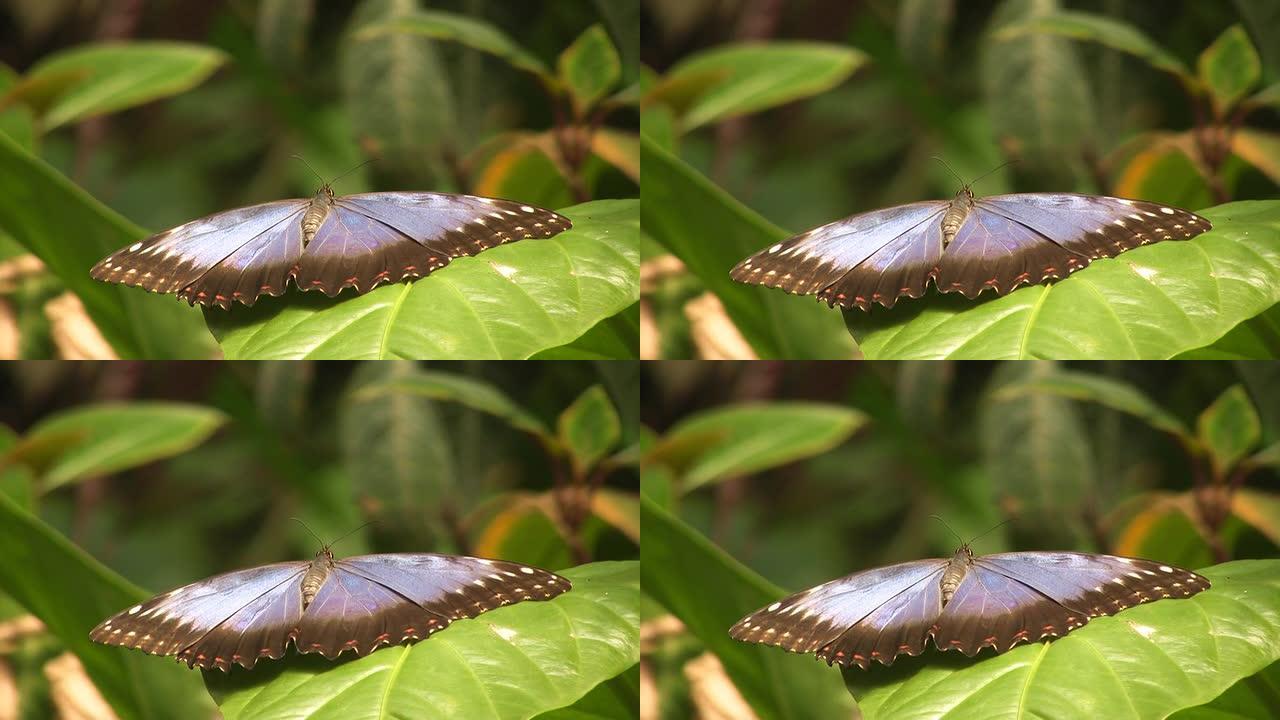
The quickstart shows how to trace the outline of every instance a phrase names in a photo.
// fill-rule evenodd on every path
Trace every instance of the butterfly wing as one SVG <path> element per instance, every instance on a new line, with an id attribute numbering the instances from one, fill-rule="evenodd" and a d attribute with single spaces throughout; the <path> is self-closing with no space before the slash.
<path id="1" fill-rule="evenodd" d="M 941 292 L 960 292 L 971 299 L 988 288 L 1001 295 L 1023 284 L 1037 284 L 1049 278 L 1062 278 L 1090 264 L 1095 259 L 1114 256 L 1137 246 L 1163 240 L 1188 238 L 1210 229 L 1209 221 L 1187 211 L 1150 202 L 1074 194 L 1034 193 L 996 196 L 978 200 L 954 239 L 945 249 L 936 280 Z"/>
<path id="2" fill-rule="evenodd" d="M 819 227 L 776 244 L 742 261 L 729 273 L 733 279 L 741 282 L 779 288 L 795 294 L 813 295 L 833 306 L 868 308 L 874 302 L 891 308 L 900 296 L 920 297 L 942 252 L 941 217 L 947 206 L 946 202 L 930 201 L 859 214 Z"/>
<path id="3" fill-rule="evenodd" d="M 333 570 L 302 617 L 295 642 L 301 653 L 319 652 L 330 659 L 349 649 L 362 656 L 384 644 L 397 644 L 410 639 L 424 638 L 448 626 L 454 620 L 474 617 L 489 610 L 519 601 L 549 599 L 570 589 L 569 581 L 551 572 L 512 562 L 433 554 L 377 554 L 337 560 Z"/>
<path id="4" fill-rule="evenodd" d="M 1192 572 L 1153 561 L 1083 553 L 1032 552 L 989 555 L 977 558 L 932 631 L 935 644 L 942 649 L 955 648 L 971 656 L 984 647 L 993 647 L 1000 653 L 1018 643 L 1064 635 L 1095 617 L 1114 614 L 1134 605 L 1162 598 L 1187 597 L 1209 587 L 1208 580 Z"/>
<path id="5" fill-rule="evenodd" d="M 280 658 L 283 654 L 291 633 L 302 613 L 299 581 L 309 565 L 304 562 L 288 562 L 233 572 L 206 579 L 165 593 L 110 617 L 91 631 L 90 636 L 95 642 L 139 649 L 155 655 L 173 655 L 192 667 L 229 669 L 231 662 L 251 668 L 259 657 Z"/>
<path id="6" fill-rule="evenodd" d="M 90 270 L 93 279 L 140 287 L 153 292 L 178 294 L 192 304 L 217 305 L 225 309 L 235 300 L 251 306 L 261 294 L 278 295 L 283 293 L 289 271 L 296 263 L 302 249 L 300 221 L 309 201 L 289 200 L 251 206 L 214 214 L 152 236 L 109 255 Z"/>
<path id="7" fill-rule="evenodd" d="M 319 289 L 331 296 L 348 286 L 363 292 L 382 282 L 395 282 L 408 277 L 422 277 L 447 264 L 453 258 L 473 255 L 492 247 L 521 239 L 551 237 L 572 227 L 570 220 L 554 212 L 518 202 L 472 196 L 440 193 L 384 192 L 339 197 L 313 240 L 307 245 L 295 280 L 301 289 Z"/>
<path id="8" fill-rule="evenodd" d="M 742 619 L 730 629 L 730 636 L 738 640 L 773 645 L 798 653 L 813 652 L 829 663 L 868 665 L 872 659 L 889 665 L 899 653 L 918 654 L 924 647 L 928 630 L 942 610 L 940 582 L 947 560 L 926 560 L 899 564 L 856 573 L 795 594 L 772 604 Z"/>

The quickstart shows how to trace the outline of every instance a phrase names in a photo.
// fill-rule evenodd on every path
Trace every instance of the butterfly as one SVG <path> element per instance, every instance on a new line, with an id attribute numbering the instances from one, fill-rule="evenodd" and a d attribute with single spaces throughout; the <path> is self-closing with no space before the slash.
<path id="1" fill-rule="evenodd" d="M 291 642 L 300 654 L 318 653 L 331 660 L 349 650 L 360 656 L 384 646 L 429 637 L 456 620 L 475 617 L 497 607 L 523 601 L 550 599 L 572 588 L 569 580 L 545 570 L 513 562 L 436 554 L 374 554 L 335 560 L 327 546 L 311 561 L 286 562 L 226 573 L 172 590 L 111 616 L 91 631 L 90 638 L 99 643 L 135 648 L 151 654 L 175 657 L 190 667 L 228 671 L 234 663 L 250 669 L 262 656 L 278 660 Z"/>
<path id="2" fill-rule="evenodd" d="M 956 649 L 970 657 L 986 646 L 1002 653 L 1018 643 L 1062 636 L 1099 616 L 1113 614 L 1138 604 L 1165 598 L 1185 598 L 1210 587 L 1209 581 L 1194 572 L 1150 560 L 1069 552 L 1013 552 L 976 557 L 965 544 L 951 558 L 914 561 L 856 573 L 789 596 L 743 618 L 730 629 L 730 636 L 738 640 L 777 646 L 796 653 L 812 653 L 829 664 L 867 668 L 873 660 L 889 666 L 899 654 L 920 655 L 929 639 L 940 650 Z"/>
<path id="3" fill-rule="evenodd" d="M 190 303 L 229 309 L 234 301 L 251 307 L 260 295 L 281 296 L 290 280 L 302 290 L 319 290 L 332 297 L 348 286 L 363 294 L 381 283 L 422 277 L 447 265 L 454 258 L 474 255 L 488 248 L 526 238 L 548 238 L 571 228 L 570 220 L 554 212 L 514 201 L 455 194 L 419 192 L 381 192 L 336 197 L 327 182 L 312 198 L 272 202 L 216 213 L 152 236 L 109 255 L 91 269 L 93 279 L 145 288 L 149 291 L 176 294 Z"/>
<path id="4" fill-rule="evenodd" d="M 830 306 L 868 310 L 875 303 L 891 309 L 899 297 L 920 298 L 931 281 L 942 293 L 959 292 L 971 300 L 989 288 L 998 296 L 1025 284 L 1038 284 L 1052 278 L 1063 278 L 1100 258 L 1112 257 L 1135 247 L 1164 240 L 1185 240 L 1211 229 L 1210 221 L 1186 210 L 1144 201 L 1066 193 L 1009 194 L 976 199 L 966 184 L 953 200 L 920 202 L 858 214 L 805 232 L 773 245 L 739 263 L 729 273 L 735 281 L 779 288 L 799 295 L 815 295 Z"/>

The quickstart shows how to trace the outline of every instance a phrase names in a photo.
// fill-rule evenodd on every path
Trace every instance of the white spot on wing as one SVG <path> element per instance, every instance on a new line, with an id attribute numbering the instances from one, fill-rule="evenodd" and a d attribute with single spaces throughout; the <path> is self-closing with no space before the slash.
<path id="1" fill-rule="evenodd" d="M 1175 210 L 1171 208 L 1165 207 L 1161 207 L 1160 211 L 1165 214 L 1171 215 L 1175 214 Z"/>
<path id="2" fill-rule="evenodd" d="M 143 243 L 141 241 L 136 243 L 129 247 L 129 252 L 137 252 L 142 247 Z"/>

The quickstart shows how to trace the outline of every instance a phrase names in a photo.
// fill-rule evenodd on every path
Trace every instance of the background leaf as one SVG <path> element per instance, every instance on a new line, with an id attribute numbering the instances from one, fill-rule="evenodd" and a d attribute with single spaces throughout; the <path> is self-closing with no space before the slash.
<path id="1" fill-rule="evenodd" d="M 602 26 L 593 25 L 581 34 L 559 57 L 558 70 L 561 81 L 569 90 L 576 110 L 580 118 L 591 108 L 613 87 L 617 84 L 621 76 L 621 65 L 617 50 Z"/>

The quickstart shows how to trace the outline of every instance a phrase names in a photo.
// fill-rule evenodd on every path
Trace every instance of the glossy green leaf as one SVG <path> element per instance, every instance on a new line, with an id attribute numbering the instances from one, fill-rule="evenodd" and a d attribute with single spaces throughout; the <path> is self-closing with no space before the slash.
<path id="1" fill-rule="evenodd" d="M 867 61 L 867 55 L 847 46 L 809 42 L 770 42 L 729 44 L 691 54 L 673 67 L 663 82 L 679 83 L 687 76 L 718 75 L 721 79 L 695 98 L 687 108 L 682 119 L 685 130 L 737 116 L 756 112 L 821 93 L 841 83 Z"/>
<path id="2" fill-rule="evenodd" d="M 637 700 L 640 695 L 640 667 L 638 663 L 629 670 L 604 683 L 599 684 L 590 692 L 572 705 L 537 716 L 538 720 L 634 720 L 637 716 Z"/>
<path id="3" fill-rule="evenodd" d="M 577 477 L 584 477 L 620 440 L 621 430 L 619 417 L 609 396 L 601 386 L 594 385 L 582 393 L 558 418 L 558 434 L 561 444 L 568 452 Z"/>
<path id="4" fill-rule="evenodd" d="M 548 441 L 553 441 L 553 436 L 549 428 L 541 420 L 496 387 L 486 382 L 461 375 L 439 372 L 425 371 L 380 383 L 374 383 L 355 394 L 356 399 L 377 398 L 396 393 L 403 393 L 458 403 L 471 409 L 498 417 L 517 429 Z"/>
<path id="5" fill-rule="evenodd" d="M 204 81 L 227 60 L 226 56 L 218 50 L 193 44 L 162 42 L 132 42 L 84 45 L 50 55 L 32 67 L 23 81 L 39 81 L 42 77 L 76 75 L 77 79 L 57 94 L 43 114 L 43 128 L 47 130 L 69 123 L 139 105 L 188 90 Z"/>
<path id="6" fill-rule="evenodd" d="M 559 56 L 558 69 L 560 80 L 569 92 L 579 117 L 583 117 L 612 88 L 618 83 L 621 76 L 621 62 L 616 48 L 602 26 L 596 23 L 585 31 Z"/>
<path id="7" fill-rule="evenodd" d="M 1170 720 L 1251 720 L 1268 717 L 1280 703 L 1280 661 L 1260 672 L 1239 681 L 1207 704 L 1178 711 L 1170 716 Z"/>
<path id="8" fill-rule="evenodd" d="M 1059 282 L 1022 288 L 1003 297 L 971 302 L 955 295 L 940 296 L 933 290 L 922 300 L 901 302 L 890 311 L 846 311 L 846 322 L 868 359 L 1006 359 L 1025 358 L 1090 359 L 1168 359 L 1182 352 L 1212 344 L 1238 324 L 1280 302 L 1280 202 L 1250 201 L 1227 204 L 1201 213 L 1213 221 L 1215 229 L 1188 241 L 1162 242 L 1099 261 Z"/>
<path id="9" fill-rule="evenodd" d="M 1261 441 L 1261 423 L 1253 404 L 1243 386 L 1236 384 L 1227 389 L 1200 415 L 1197 421 L 1197 434 L 1203 446 L 1208 452 L 1214 467 L 1216 477 L 1222 478 Z"/>
<path id="10" fill-rule="evenodd" d="M 1011 37 L 1028 33 L 1049 33 L 1098 43 L 1107 47 L 1136 56 L 1155 68 L 1175 75 L 1187 81 L 1192 79 L 1191 71 L 1183 62 L 1148 36 L 1130 24 L 1090 13 L 1067 11 L 1059 11 L 1005 27 L 999 31 L 998 37 Z"/>
<path id="11" fill-rule="evenodd" d="M 64 438 L 64 450 L 52 456 L 48 465 L 41 468 L 43 488 L 47 490 L 69 482 L 114 473 L 181 453 L 205 441 L 227 421 L 226 416 L 219 411 L 200 406 L 157 402 L 137 402 L 126 404 L 106 403 L 75 408 L 51 415 L 31 428 L 20 444 L 38 444 L 48 437 Z"/>
<path id="12" fill-rule="evenodd" d="M 639 661 L 639 571 L 637 562 L 599 562 L 563 571 L 574 587 L 549 601 L 527 601 L 490 611 L 475 619 L 456 621 L 442 632 L 408 647 L 385 648 L 359 659 L 331 663 L 317 656 L 289 656 L 283 661 L 262 663 L 251 672 L 205 673 L 206 682 L 226 720 L 264 720 L 305 717 L 314 720 L 378 717 L 417 718 L 456 717 L 480 720 L 517 720 L 573 704 L 600 684 L 628 670 Z"/>
<path id="13" fill-rule="evenodd" d="M 0 492 L 0 589 L 38 617 L 63 646 L 77 655 L 90 679 L 118 716 L 124 720 L 163 720 L 176 717 L 208 717 L 213 710 L 196 674 L 175 663 L 91 643 L 88 632 L 106 617 L 146 598 L 146 594 L 87 555 L 59 533 Z"/>
<path id="14" fill-rule="evenodd" d="M 546 65 L 498 28 L 486 22 L 462 15 L 435 11 L 421 11 L 393 22 L 371 26 L 360 31 L 358 39 L 374 38 L 390 32 L 408 32 L 456 42 L 472 48 L 501 58 L 516 68 L 530 72 L 549 81 L 555 79 Z"/>
<path id="15" fill-rule="evenodd" d="M 1200 80 L 1209 91 L 1219 117 L 1224 117 L 1227 112 L 1257 84 L 1261 76 L 1261 61 L 1252 42 L 1242 26 L 1237 24 L 1224 31 L 1199 57 L 1197 67 Z"/>
<path id="16" fill-rule="evenodd" d="M 642 222 L 645 232 L 678 257 L 702 283 L 719 297 L 731 319 L 761 358 L 850 359 L 855 348 L 839 329 L 839 314 L 817 312 L 811 299 L 790 296 L 775 290 L 732 282 L 728 271 L 743 258 L 785 237 L 787 233 L 739 203 L 677 157 L 659 147 L 647 137 L 641 137 L 641 161 L 644 168 Z"/>
<path id="17" fill-rule="evenodd" d="M 682 472 L 683 490 L 687 491 L 707 483 L 753 473 L 823 453 L 843 442 L 867 422 L 866 416 L 856 410 L 838 405 L 797 402 L 770 402 L 737 404 L 690 415 L 675 425 L 651 451 L 651 457 L 661 457 L 673 448 L 695 444 L 697 452 L 680 464 Z"/>
<path id="18" fill-rule="evenodd" d="M 775 648 L 738 642 L 729 637 L 728 628 L 744 616 L 782 597 L 784 592 L 732 558 L 683 522 L 642 494 L 641 519 L 644 535 L 642 546 L 641 579 L 645 594 L 663 605 L 722 662 L 727 674 L 761 720 L 809 720 L 813 718 L 852 718 L 855 706 L 841 685 L 839 673 L 807 657 L 788 653 Z"/>
<path id="19" fill-rule="evenodd" d="M 1280 659 L 1280 560 L 1244 560 L 1200 570 L 1214 586 L 1188 599 L 1158 601 L 1129 609 L 1115 616 L 1095 618 L 1088 625 L 1052 642 L 1023 645 L 1000 655 L 983 654 L 973 661 L 957 653 L 942 653 L 931 649 L 918 658 L 900 657 L 891 668 L 851 669 L 844 674 L 866 720 L 889 718 L 904 720 L 968 715 L 978 708 L 984 717 L 1015 716 L 1053 718 L 1162 718 L 1174 711 L 1207 703 L 1234 684 Z"/>
<path id="20" fill-rule="evenodd" d="M 198 312 L 174 302 L 157 302 L 145 293 L 95 281 L 89 277 L 89 269 L 107 254 L 144 237 L 148 234 L 94 199 L 40 159 L 23 150 L 5 135 L 0 134 L 0 226 L 31 252 L 37 255 L 51 272 L 80 297 L 92 320 L 122 358 L 207 358 L 215 352 L 212 340 L 200 321 Z"/>
<path id="21" fill-rule="evenodd" d="M 381 358 L 460 359 L 523 359 L 545 349 L 570 343 L 602 320 L 624 310 L 638 300 L 639 264 L 638 202 L 633 200 L 599 200 L 563 210 L 575 227 L 550 239 L 530 239 L 494 248 L 474 257 L 462 258 L 416 282 L 383 286 L 363 295 L 327 298 L 318 293 L 300 293 L 293 289 L 285 298 L 263 298 L 253 308 L 209 309 L 204 316 L 228 359 L 362 359 Z M 150 298 L 155 302 L 175 302 L 172 298 Z"/>
<path id="22" fill-rule="evenodd" d="M 1189 428 L 1176 416 L 1131 384 L 1098 374 L 1064 370 L 1058 370 L 1046 376 L 1036 377 L 1002 387 L 993 398 L 999 401 L 1019 399 L 1033 393 L 1049 393 L 1072 399 L 1096 403 L 1114 410 L 1134 416 L 1157 430 L 1171 434 L 1185 441 L 1192 441 L 1192 434 Z"/>
<path id="23" fill-rule="evenodd" d="M 625 310 L 601 321 L 585 333 L 567 344 L 541 351 L 530 358 L 537 360 L 608 360 L 639 359 L 639 302 L 635 302 Z"/>

